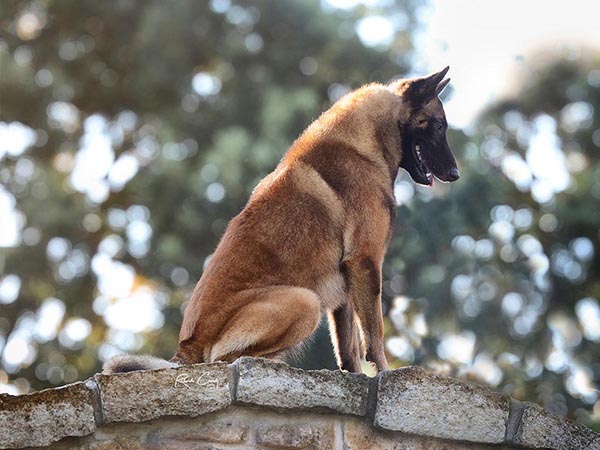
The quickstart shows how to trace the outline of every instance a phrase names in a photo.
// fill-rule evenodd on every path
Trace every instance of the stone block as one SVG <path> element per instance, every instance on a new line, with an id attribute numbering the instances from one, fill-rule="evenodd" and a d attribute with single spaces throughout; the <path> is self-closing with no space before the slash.
<path id="1" fill-rule="evenodd" d="M 274 422 L 270 423 L 258 424 L 256 431 L 256 442 L 261 448 L 290 449 L 319 450 L 334 450 L 334 443 L 333 422 L 328 423 L 316 417 L 311 420 L 293 420 L 286 423 L 280 423 Z"/>
<path id="2" fill-rule="evenodd" d="M 225 363 L 187 365 L 181 368 L 130 372 L 110 375 L 95 375 L 95 379 L 99 386 L 105 422 L 109 423 L 118 422 L 140 422 L 168 415 L 196 416 L 226 408 L 231 402 L 228 377 L 228 369 Z"/>
<path id="3" fill-rule="evenodd" d="M 385 430 L 375 429 L 367 424 L 357 420 L 346 420 L 343 422 L 344 446 L 344 450 L 459 450 L 512 450 L 514 447 L 499 447 L 495 445 L 470 443 L 447 441 L 435 438 L 430 438 L 396 432 Z"/>
<path id="4" fill-rule="evenodd" d="M 18 448 L 32 446 L 44 446 L 68 436 L 83 436 L 93 433 L 96 428 L 91 392 L 87 389 L 83 381 L 58 388 L 45 390 L 39 392 L 18 396 L 4 394 L 0 395 L 0 448 Z"/>
<path id="5" fill-rule="evenodd" d="M 585 450 L 600 449 L 600 442 L 599 435 L 586 427 L 582 425 L 571 422 L 563 418 L 554 415 L 548 412 L 538 405 L 528 403 L 525 407 L 521 421 L 514 439 L 514 443 L 529 448 L 540 448 L 556 450 Z"/>
<path id="6" fill-rule="evenodd" d="M 169 440 L 178 440 L 182 442 L 194 442 L 207 441 L 215 443 L 235 444 L 243 442 L 246 438 L 248 434 L 249 424 L 247 418 L 236 413 L 235 410 L 228 409 L 220 413 L 215 413 L 191 419 L 164 420 L 152 428 L 148 435 L 148 439 L 152 441 Z"/>
<path id="7" fill-rule="evenodd" d="M 241 403 L 295 410 L 320 410 L 362 416 L 366 414 L 369 383 L 369 379 L 366 375 L 327 370 L 309 371 L 291 367 L 286 364 L 260 358 L 253 358 L 243 357 L 236 362 L 239 372 L 239 377 L 235 397 L 236 401 Z"/>
<path id="8" fill-rule="evenodd" d="M 509 399 L 485 387 L 438 375 L 417 367 L 409 367 L 401 369 L 384 372 L 380 376 L 374 420 L 374 425 L 381 428 L 426 436 L 448 439 L 484 443 L 500 443 L 504 441 L 509 411 Z"/>
<path id="9" fill-rule="evenodd" d="M 90 443 L 79 447 L 79 450 L 146 450 L 146 447 L 141 444 L 138 438 L 134 437 L 118 437 L 112 440 L 106 440 L 95 442 Z"/>

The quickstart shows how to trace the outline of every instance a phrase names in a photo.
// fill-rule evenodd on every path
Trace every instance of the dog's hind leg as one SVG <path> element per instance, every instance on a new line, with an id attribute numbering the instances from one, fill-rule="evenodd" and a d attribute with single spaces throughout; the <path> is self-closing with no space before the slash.
<path id="1" fill-rule="evenodd" d="M 304 341 L 315 331 L 320 321 L 321 307 L 319 299 L 316 293 L 304 288 L 285 286 L 274 286 L 266 288 L 242 292 L 237 295 L 248 296 L 244 305 L 233 315 L 211 347 L 209 361 L 226 361 L 230 362 L 243 355 L 250 356 L 261 356 L 270 357 L 283 354 Z"/>

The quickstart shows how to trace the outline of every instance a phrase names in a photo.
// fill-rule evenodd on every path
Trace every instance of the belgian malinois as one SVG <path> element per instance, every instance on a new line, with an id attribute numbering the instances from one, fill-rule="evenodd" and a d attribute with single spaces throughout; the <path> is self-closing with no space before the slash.
<path id="1" fill-rule="evenodd" d="M 233 361 L 242 355 L 282 358 L 294 351 L 314 333 L 323 313 L 327 313 L 338 364 L 341 369 L 359 373 L 363 356 L 380 371 L 388 369 L 384 348 L 381 299 L 382 263 L 392 232 L 395 215 L 393 184 L 400 167 L 404 168 L 417 184 L 432 185 L 434 177 L 445 182 L 458 180 L 459 172 L 446 138 L 447 123 L 439 94 L 449 82 L 446 69 L 427 77 L 398 80 L 386 85 L 372 83 L 344 96 L 307 128 L 293 144 L 275 169 L 258 184 L 242 212 L 232 219 L 194 291 L 184 316 L 179 338 L 179 347 L 170 362 L 151 357 L 124 355 L 105 363 L 105 373 L 164 367 L 202 362 Z"/>

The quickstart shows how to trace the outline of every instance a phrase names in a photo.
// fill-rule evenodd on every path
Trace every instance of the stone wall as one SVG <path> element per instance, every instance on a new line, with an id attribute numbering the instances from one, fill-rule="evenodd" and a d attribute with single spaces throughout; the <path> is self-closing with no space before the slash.
<path id="1" fill-rule="evenodd" d="M 87 381 L 22 396 L 0 395 L 0 448 L 23 448 L 29 446 L 49 446 L 58 449 L 278 449 L 448 449 L 491 449 L 546 448 L 560 450 L 600 450 L 600 436 L 586 428 L 550 414 L 536 405 L 516 401 L 484 387 L 437 375 L 419 368 L 412 367 L 381 373 L 375 378 L 336 371 L 305 371 L 267 360 L 244 357 L 229 365 L 222 363 L 204 364 L 152 371 L 142 371 L 113 375 L 96 375 Z"/>

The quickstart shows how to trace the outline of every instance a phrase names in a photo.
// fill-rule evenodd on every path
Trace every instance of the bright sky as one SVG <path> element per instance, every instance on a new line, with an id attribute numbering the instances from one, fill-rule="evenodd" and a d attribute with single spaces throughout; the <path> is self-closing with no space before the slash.
<path id="1" fill-rule="evenodd" d="M 588 0 L 514 0 L 492 1 L 470 0 L 432 0 L 425 16 L 426 29 L 417 42 L 419 72 L 424 73 L 439 70 L 447 65 L 451 67 L 449 75 L 455 90 L 454 95 L 445 105 L 448 119 L 455 127 L 467 126 L 486 103 L 498 98 L 511 89 L 522 65 L 527 64 L 532 51 L 541 48 L 551 49 L 557 55 L 567 55 L 583 45 L 600 49 L 600 2 Z"/>
<path id="2" fill-rule="evenodd" d="M 467 131 L 478 115 L 488 104 L 515 93 L 530 69 L 541 59 L 577 58 L 584 49 L 600 49 L 600 30 L 597 19 L 600 15 L 600 3 L 587 0 L 573 0 L 569 2 L 554 0 L 505 0 L 498 2 L 475 0 L 430 0 L 418 13 L 422 27 L 414 36 L 413 76 L 435 72 L 450 64 L 453 93 L 444 103 L 448 122 L 453 126 Z M 569 185 L 570 179 L 560 141 L 556 135 L 557 124 L 548 115 L 534 119 L 534 132 L 528 146 L 526 160 L 516 153 L 505 158 L 502 167 L 506 175 L 524 190 L 530 190 L 534 199 L 542 203 L 551 200 L 554 194 L 565 190 Z M 388 46 L 394 39 L 394 25 L 402 30 L 402 23 L 394 23 L 394 17 L 371 16 L 359 20 L 355 29 L 365 46 Z M 591 118 L 594 110 L 585 102 L 577 102 L 564 109 L 561 121 L 576 121 L 580 117 L 586 120 Z M 362 3 L 373 5 L 393 0 L 324 0 L 325 4 L 340 8 L 353 8 Z"/>

